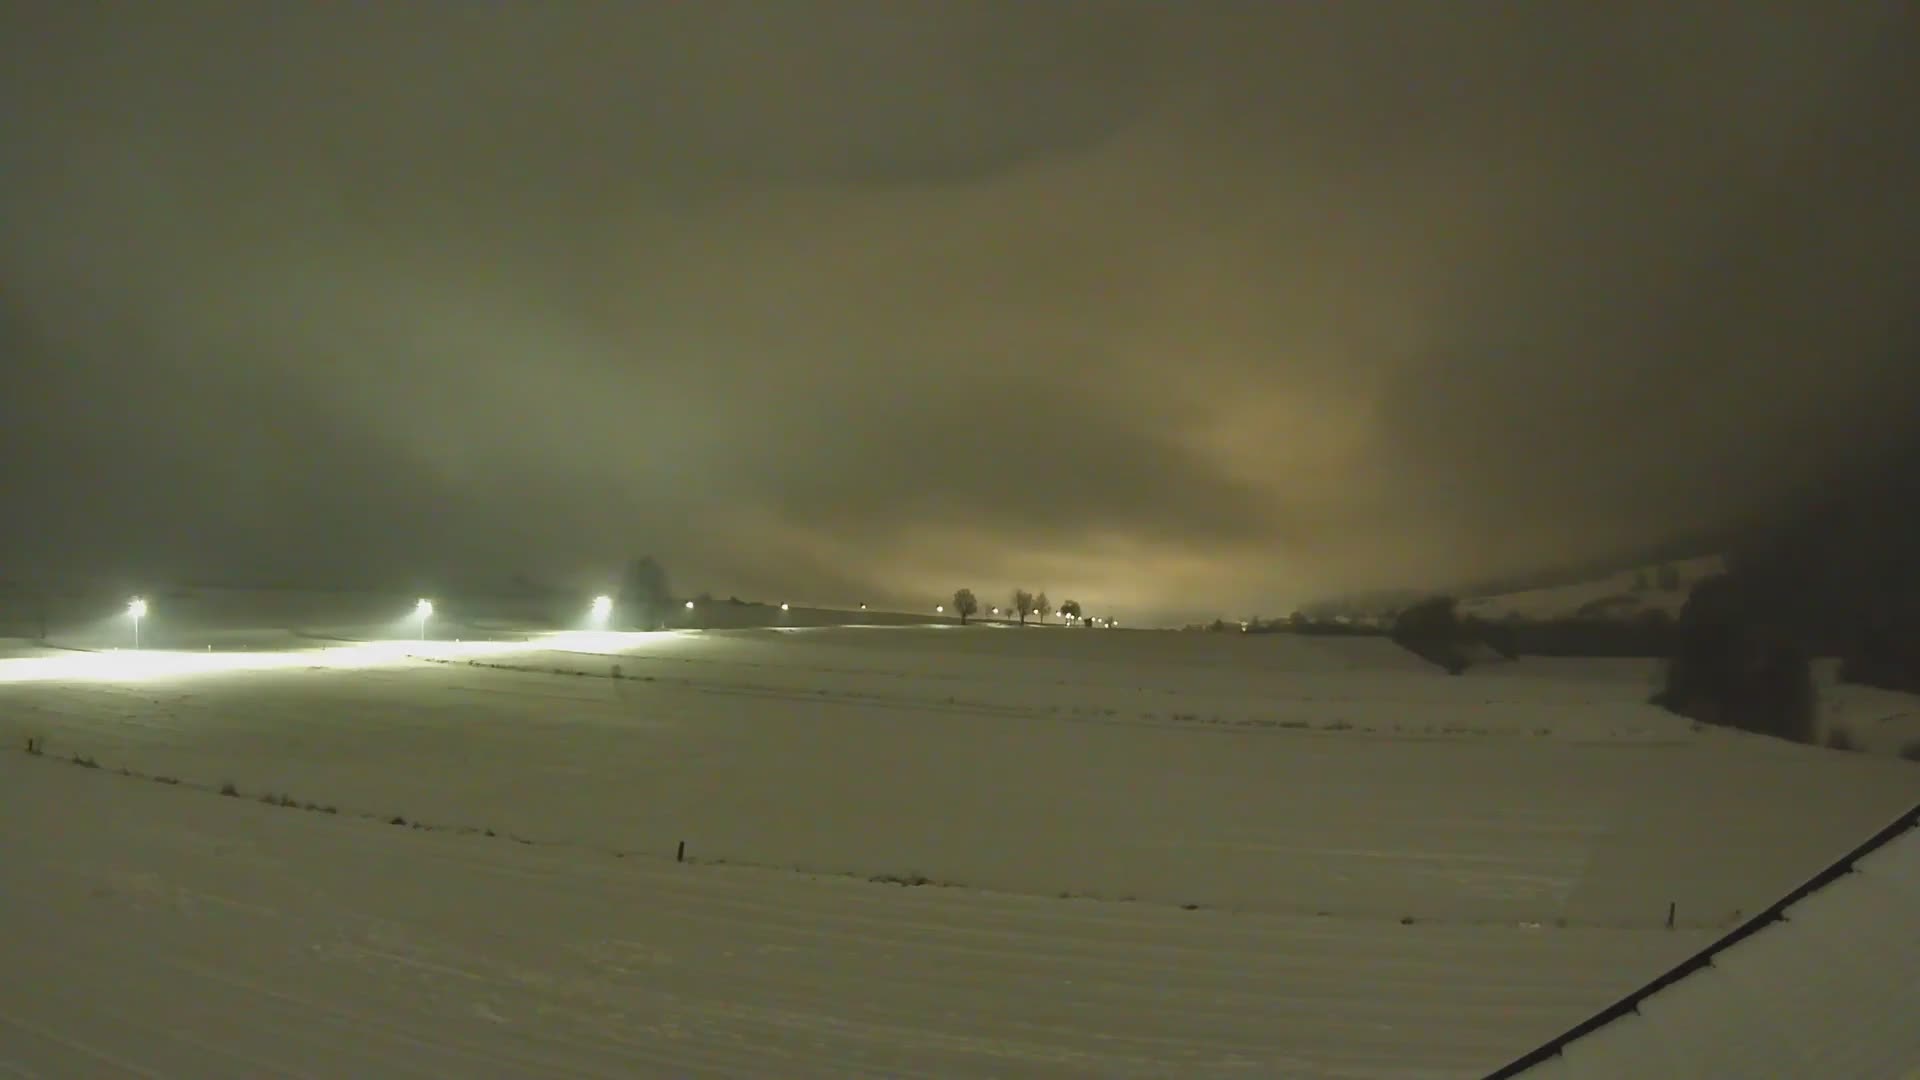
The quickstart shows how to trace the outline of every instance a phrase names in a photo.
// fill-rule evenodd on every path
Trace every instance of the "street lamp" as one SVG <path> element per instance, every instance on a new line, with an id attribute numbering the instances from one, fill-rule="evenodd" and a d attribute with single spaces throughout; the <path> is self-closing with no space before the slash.
<path id="1" fill-rule="evenodd" d="M 135 597 L 129 603 L 127 611 L 132 623 L 133 637 L 133 647 L 137 650 L 140 646 L 140 621 L 148 612 L 148 604 L 143 598 Z"/>
<path id="2" fill-rule="evenodd" d="M 432 602 L 424 597 L 417 601 L 415 608 L 415 613 L 419 620 L 419 636 L 422 641 L 427 637 L 427 623 L 434 610 Z"/>
<path id="3" fill-rule="evenodd" d="M 591 614 L 593 621 L 597 624 L 604 625 L 610 616 L 613 606 L 612 597 L 601 595 L 594 598 L 591 605 Z"/>
<path id="4" fill-rule="evenodd" d="M 695 608 L 695 602 L 692 600 L 687 600 L 684 605 L 685 608 L 690 611 Z"/>
<path id="5" fill-rule="evenodd" d="M 790 603 L 782 602 L 781 609 L 783 612 L 790 611 Z"/>
<path id="6" fill-rule="evenodd" d="M 936 613 L 944 613 L 944 605 L 936 605 Z"/>

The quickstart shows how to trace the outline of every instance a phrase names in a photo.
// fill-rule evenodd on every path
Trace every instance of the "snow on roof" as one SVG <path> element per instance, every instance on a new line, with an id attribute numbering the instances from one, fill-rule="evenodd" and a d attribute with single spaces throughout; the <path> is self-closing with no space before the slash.
<path id="1" fill-rule="evenodd" d="M 1519 1076 L 1549 1080 L 1638 1076 L 1734 1077 L 1920 1077 L 1920 933 L 1920 804 L 1906 814 L 1771 908 L 1629 997 L 1490 1076 L 1490 1080 Z"/>

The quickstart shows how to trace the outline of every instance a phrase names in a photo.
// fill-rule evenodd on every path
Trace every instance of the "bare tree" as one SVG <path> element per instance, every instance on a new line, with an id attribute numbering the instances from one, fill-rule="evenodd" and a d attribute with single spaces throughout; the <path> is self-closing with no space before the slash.
<path id="1" fill-rule="evenodd" d="M 952 603 L 954 611 L 959 615 L 962 625 L 966 624 L 967 620 L 978 611 L 978 602 L 973 592 L 967 588 L 960 588 L 953 594 Z"/>
<path id="2" fill-rule="evenodd" d="M 1034 598 L 1034 606 L 1040 621 L 1044 622 L 1051 611 L 1050 603 L 1046 594 L 1043 590 Z"/>
<path id="3" fill-rule="evenodd" d="M 1016 589 L 1013 594 L 1013 609 L 1017 613 L 1020 624 L 1024 625 L 1028 616 L 1033 612 L 1035 604 L 1035 598 L 1033 594 L 1023 589 Z"/>

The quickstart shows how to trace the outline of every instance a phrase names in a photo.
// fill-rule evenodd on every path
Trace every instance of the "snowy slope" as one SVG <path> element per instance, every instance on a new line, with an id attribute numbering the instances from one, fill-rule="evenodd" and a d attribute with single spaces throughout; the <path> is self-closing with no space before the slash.
<path id="1" fill-rule="evenodd" d="M 0 919 L 59 995 L 0 989 L 5 1017 L 85 1042 L 89 996 L 124 993 L 127 1018 L 172 984 L 287 986 L 284 1026 L 310 1005 L 345 1025 L 393 1012 L 375 1073 L 456 1068 L 439 1045 L 545 1047 L 502 1072 L 849 1073 L 861 1054 L 881 1073 L 1208 1074 L 1246 1063 L 1249 1075 L 1465 1075 L 1491 1068 L 1617 998 L 1814 872 L 1920 795 L 1920 768 L 1688 725 L 1643 704 L 1648 667 L 1628 662 L 1519 664 L 1487 678 L 1449 679 L 1378 640 L 924 627 L 608 635 L 223 654 L 57 654 L 0 659 L 0 747 L 44 737 L 50 757 L 5 753 L 0 818 L 60 825 L 7 832 Z M 123 986 L 106 967 L 63 964 L 49 940 L 96 941 L 102 966 L 145 927 L 172 944 Z M 658 1035 L 608 1048 L 569 1009 L 633 1024 L 634 1001 L 698 1048 Z M 637 940 L 669 963 L 604 971 L 579 955 L 601 939 Z M 340 809 L 315 815 L 210 794 L 224 783 Z M 178 1046 L 174 1076 L 258 1072 Z M 379 957 L 365 973 L 313 944 L 335 934 Z M 379 990 L 380 975 L 408 964 L 436 974 L 427 989 Z M 228 1039 L 212 1006 L 181 1018 L 183 1038 Z M 541 1023 L 595 1048 L 576 1059 L 542 1041 Z M 141 900 L 128 910 L 70 902 L 96 888 Z M 949 887 L 901 890 L 873 877 L 922 877 Z M 524 1009 L 508 1036 L 480 1013 Z M 43 1048 L 35 1066 L 57 1074 L 68 1050 Z M 175 787 L 112 775 L 119 768 L 185 781 Z M 110 1054 L 141 1047 L 137 1029 L 108 1041 Z M 99 760 L 98 772 L 54 760 L 73 753 Z M 698 866 L 670 862 L 682 839 Z M 378 825 L 396 814 L 431 831 Z"/>
<path id="2" fill-rule="evenodd" d="M 285 809 L 9 753 L 0 756 L 0 787 L 11 826 L 0 834 L 0 1072 L 10 1075 L 315 1076 L 1466 1076 L 1559 1029 L 1699 941 L 1700 935 L 1387 924 L 882 886 L 844 879 L 601 854 L 397 827 L 363 819 Z"/>
<path id="3" fill-rule="evenodd" d="M 1575 617 L 1584 611 L 1604 614 L 1608 618 L 1630 619 L 1656 609 L 1677 617 L 1694 582 L 1724 571 L 1724 559 L 1718 555 L 1670 563 L 1679 574 L 1678 590 L 1662 590 L 1657 587 L 1657 566 L 1634 568 L 1573 584 L 1463 599 L 1461 612 L 1491 619 L 1509 618 L 1548 619 Z"/>

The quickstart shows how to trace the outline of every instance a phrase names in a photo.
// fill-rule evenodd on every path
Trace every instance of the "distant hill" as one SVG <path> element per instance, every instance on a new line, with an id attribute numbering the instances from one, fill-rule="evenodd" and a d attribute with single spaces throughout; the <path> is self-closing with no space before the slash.
<path id="1" fill-rule="evenodd" d="M 1492 591 L 1464 596 L 1460 606 L 1461 613 L 1492 620 L 1515 618 L 1539 620 L 1567 618 L 1598 618 L 1630 620 L 1654 610 L 1677 616 L 1692 586 L 1699 580 L 1725 571 L 1727 560 L 1717 554 L 1695 558 L 1635 566 L 1561 584 L 1509 591 Z"/>

